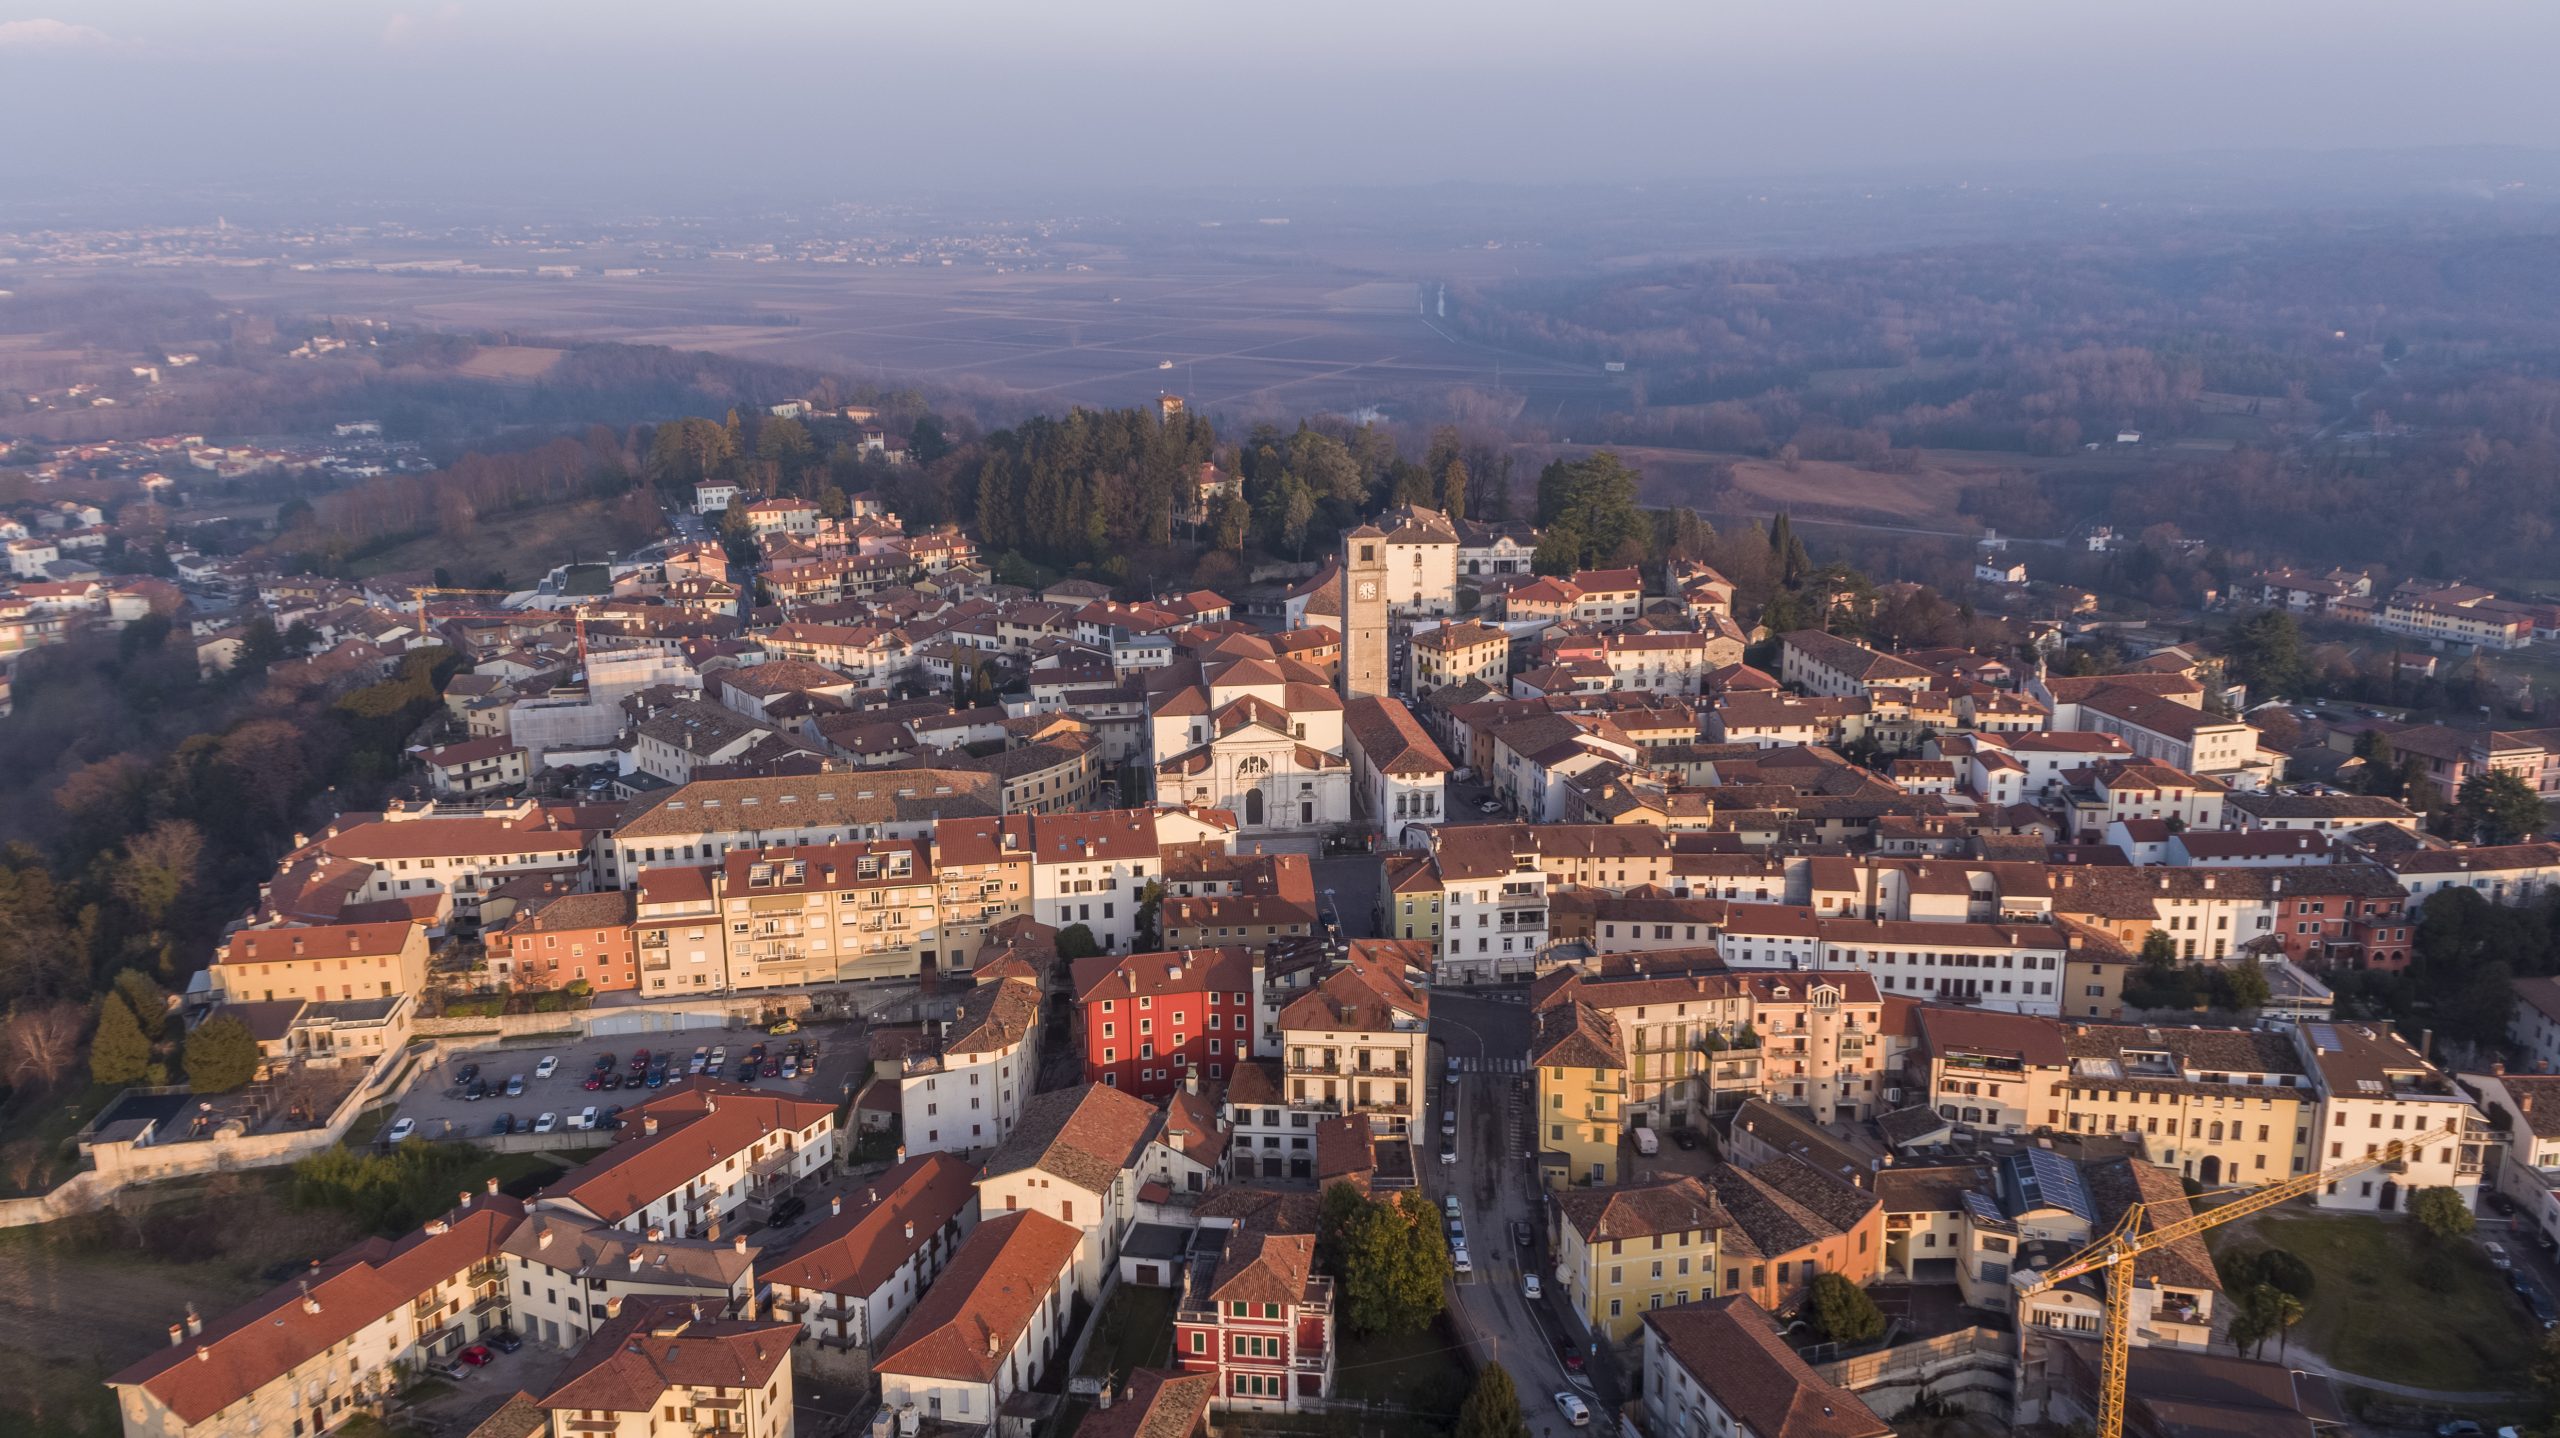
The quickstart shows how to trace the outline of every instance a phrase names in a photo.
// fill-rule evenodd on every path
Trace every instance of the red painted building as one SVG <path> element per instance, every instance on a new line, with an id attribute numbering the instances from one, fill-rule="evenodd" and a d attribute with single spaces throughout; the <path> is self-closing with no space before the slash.
<path id="1" fill-rule="evenodd" d="M 2269 897 L 2276 909 L 2275 928 L 2288 957 L 2318 968 L 2400 970 L 2409 964 L 2415 925 L 2403 890 L 2385 871 L 2362 865 L 2290 867 L 2282 871 L 2283 887 Z"/>
<path id="2" fill-rule="evenodd" d="M 1216 1408 L 1295 1412 L 1332 1393 L 1334 1377 L 1333 1281 L 1314 1272 L 1312 1236 L 1232 1231 L 1222 1254 L 1202 1259 L 1187 1269 L 1175 1317 L 1175 1360 L 1185 1372 L 1218 1374 Z"/>
<path id="3" fill-rule="evenodd" d="M 1073 972 L 1077 1003 L 1084 1027 L 1084 1078 L 1151 1100 L 1164 1098 L 1182 1088 L 1187 1069 L 1200 1068 L 1206 1081 L 1220 1081 L 1253 1052 L 1253 995 L 1258 985 L 1255 965 L 1244 947 L 1223 947 L 1124 955 L 1095 955 L 1075 962 Z"/>

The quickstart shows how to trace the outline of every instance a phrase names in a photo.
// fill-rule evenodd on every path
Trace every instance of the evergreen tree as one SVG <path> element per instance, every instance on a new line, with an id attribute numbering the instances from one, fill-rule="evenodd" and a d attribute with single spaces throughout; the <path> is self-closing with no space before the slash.
<path id="1" fill-rule="evenodd" d="M 217 1013 L 188 1034 L 183 1053 L 184 1068 L 189 1085 L 198 1093 L 229 1093 L 247 1085 L 255 1075 L 261 1059 L 257 1043 L 244 1023 L 234 1017 Z"/>
<path id="2" fill-rule="evenodd" d="M 1529 1431 L 1512 1377 L 1501 1363 L 1489 1361 L 1479 1372 L 1457 1415 L 1454 1438 L 1527 1438 Z"/>
<path id="3" fill-rule="evenodd" d="M 1443 1309 L 1451 1265 L 1438 1210 L 1416 1193 L 1407 1192 L 1388 1200 L 1374 1201 L 1344 1227 L 1341 1262 L 1349 1323 L 1358 1332 L 1389 1335 L 1422 1331 Z"/>
<path id="4" fill-rule="evenodd" d="M 1469 473 L 1463 459 L 1452 455 L 1439 477 L 1439 505 L 1453 523 L 1467 518 Z"/>
<path id="5" fill-rule="evenodd" d="M 2549 826 L 2549 809 L 2530 783 L 2511 770 L 2499 769 L 2465 779 L 2458 789 L 2449 820 L 2455 837 L 2483 844 L 2502 845 L 2517 844 L 2544 831 Z"/>
<path id="6" fill-rule="evenodd" d="M 119 1086 L 140 1082 L 148 1071 L 152 1049 L 130 1006 L 118 994 L 108 994 L 99 1000 L 97 1025 L 91 1041 L 89 1060 L 92 1079 L 99 1084 Z"/>
<path id="7" fill-rule="evenodd" d="M 1852 1346 L 1872 1342 L 1882 1336 L 1886 1322 L 1880 1309 L 1864 1289 L 1840 1273 L 1826 1271 L 1814 1277 L 1808 1293 L 1810 1310 L 1818 1327 L 1829 1342 Z"/>

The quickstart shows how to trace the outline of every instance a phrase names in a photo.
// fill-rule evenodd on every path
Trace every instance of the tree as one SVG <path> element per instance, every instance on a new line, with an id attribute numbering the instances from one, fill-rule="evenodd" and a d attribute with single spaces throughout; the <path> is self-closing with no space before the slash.
<path id="1" fill-rule="evenodd" d="M 1056 942 L 1057 955 L 1061 960 L 1070 961 L 1099 954 L 1104 951 L 1087 924 L 1077 923 L 1067 926 L 1059 931 Z"/>
<path id="2" fill-rule="evenodd" d="M 2441 1241 L 2459 1238 L 2470 1233 L 2474 1228 L 2475 1220 L 2470 1208 L 2455 1188 L 2439 1186 L 2420 1190 L 2410 1202 L 2409 1210 L 2413 1218 L 2430 1237 Z"/>
<path id="3" fill-rule="evenodd" d="M 2279 1338 L 2279 1362 L 2283 1361 L 2289 1353 L 2289 1330 L 2305 1316 L 2304 1304 L 2297 1298 L 2269 1284 L 2258 1291 L 2266 1295 L 2264 1301 Z"/>
<path id="4" fill-rule="evenodd" d="M 1467 518 L 1467 490 L 1469 475 L 1464 460 L 1453 455 L 1439 477 L 1441 507 L 1452 522 Z"/>
<path id="5" fill-rule="evenodd" d="M 1369 1206 L 1370 1200 L 1352 1183 L 1337 1181 L 1325 1189 L 1321 1197 L 1318 1218 L 1316 1259 L 1319 1267 L 1338 1278 L 1342 1277 L 1342 1256 L 1344 1240 L 1350 1226 Z"/>
<path id="6" fill-rule="evenodd" d="M 2241 960 L 2220 971 L 2223 1006 L 2234 1011 L 2255 1011 L 2265 1007 L 2272 995 L 2271 985 L 2261 965 L 2247 960 L 2245 954 Z"/>
<path id="7" fill-rule="evenodd" d="M 168 995 L 160 984 L 149 975 L 137 969 L 127 968 L 117 974 L 113 982 L 114 994 L 131 1010 L 139 1029 L 147 1040 L 156 1044 L 164 1036 L 169 1013 Z"/>
<path id="8" fill-rule="evenodd" d="M 184 1069 L 190 1086 L 199 1093 L 229 1093 L 245 1086 L 254 1078 L 261 1059 L 257 1042 L 245 1024 L 231 1016 L 218 1014 L 206 1020 L 188 1035 L 183 1054 Z"/>
<path id="9" fill-rule="evenodd" d="M 910 432 L 909 443 L 909 457 L 915 464 L 929 466 L 951 453 L 952 447 L 942 423 L 932 415 L 918 417 Z"/>
<path id="10" fill-rule="evenodd" d="M 152 1048 L 130 1006 L 121 995 L 110 993 L 99 1000 L 97 1026 L 90 1042 L 89 1063 L 92 1079 L 99 1084 L 121 1086 L 140 1082 L 148 1072 Z"/>
<path id="11" fill-rule="evenodd" d="M 1826 1340 L 1840 1345 L 1857 1345 L 1873 1342 L 1882 1336 L 1885 1326 L 1884 1314 L 1865 1290 L 1844 1275 L 1833 1272 L 1819 1273 L 1810 1284 L 1808 1308 Z"/>
<path id="12" fill-rule="evenodd" d="M 117 895 L 131 905 L 149 927 L 157 931 L 197 875 L 204 846 L 203 837 L 193 824 L 178 819 L 164 819 L 126 842 L 124 860 L 117 868 L 112 885 Z"/>
<path id="13" fill-rule="evenodd" d="M 1438 1210 L 1415 1192 L 1372 1202 L 1345 1226 L 1342 1245 L 1343 1282 L 1349 1322 L 1356 1332 L 1391 1335 L 1421 1331 L 1442 1311 L 1451 1264 Z"/>
<path id="14" fill-rule="evenodd" d="M 2520 843 L 2548 827 L 2549 809 L 2530 784 L 2514 771 L 2500 769 L 2468 778 L 2459 786 L 2449 820 L 2454 836 L 2483 844 L 2502 845 Z"/>
<path id="15" fill-rule="evenodd" d="M 2304 654 L 2298 623 L 2288 611 L 2266 610 L 2234 624 L 2223 637 L 2232 673 L 2268 696 L 2299 694 L 2308 682 L 2311 672 Z"/>
<path id="16" fill-rule="evenodd" d="M 10 1015 L 0 1033 L 0 1074 L 13 1086 L 33 1088 L 47 1087 L 68 1072 L 77 1058 L 85 1018 L 82 1006 L 67 1001 L 21 1008 Z"/>
<path id="17" fill-rule="evenodd" d="M 1453 1438 L 1526 1438 L 1529 1432 L 1512 1377 L 1501 1363 L 1489 1362 L 1479 1372 L 1458 1413 Z"/>

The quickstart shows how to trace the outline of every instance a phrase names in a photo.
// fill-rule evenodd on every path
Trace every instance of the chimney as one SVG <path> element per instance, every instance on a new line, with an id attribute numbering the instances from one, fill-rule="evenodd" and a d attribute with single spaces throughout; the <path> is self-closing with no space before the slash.
<path id="1" fill-rule="evenodd" d="M 500 1182 L 494 1175 L 485 1180 L 485 1191 L 489 1196 L 494 1197 L 500 1193 Z"/>
<path id="2" fill-rule="evenodd" d="M 306 1279 L 301 1285 L 301 1306 L 305 1312 L 315 1314 L 321 1312 L 322 1306 L 320 1302 L 310 1291 L 308 1282 Z"/>
<path id="3" fill-rule="evenodd" d="M 665 1236 L 663 1225 L 652 1224 L 647 1228 L 645 1236 L 648 1241 L 653 1243 L 662 1242 Z"/>
<path id="4" fill-rule="evenodd" d="M 626 1259 L 627 1271 L 636 1274 L 644 1267 L 644 1256 L 639 1247 L 634 1246 L 627 1255 Z"/>
<path id="5" fill-rule="evenodd" d="M 993 1331 L 989 1330 L 986 1335 L 986 1352 L 989 1357 L 995 1357 L 999 1351 L 999 1342 Z"/>
<path id="6" fill-rule="evenodd" d="M 169 1340 L 172 1347 L 178 1347 L 183 1346 L 185 1335 L 184 1324 L 174 1323 L 168 1327 Z"/>
<path id="7" fill-rule="evenodd" d="M 896 1162 L 903 1163 L 907 1156 L 907 1150 L 905 1144 L 900 1144 L 895 1148 L 894 1157 Z"/>
<path id="8" fill-rule="evenodd" d="M 653 1137 L 658 1133 L 659 1121 L 655 1115 L 644 1115 L 643 1120 L 643 1137 Z"/>
<path id="9" fill-rule="evenodd" d="M 830 1200 L 830 1216 L 840 1216 L 842 1209 L 842 1195 L 835 1195 Z"/>
<path id="10" fill-rule="evenodd" d="M 458 1209 L 467 1210 L 471 1207 L 474 1196 L 470 1190 L 465 1189 L 458 1191 Z"/>
<path id="11" fill-rule="evenodd" d="M 198 1336 L 202 1333 L 203 1324 L 200 1313 L 196 1306 L 190 1302 L 185 1311 L 185 1324 L 187 1333 L 191 1336 Z"/>
<path id="12" fill-rule="evenodd" d="M 198 1361 L 210 1363 L 211 1357 L 209 1347 L 199 1344 L 195 1351 L 195 1356 Z"/>
<path id="13" fill-rule="evenodd" d="M 606 1301 L 606 1315 L 609 1320 L 618 1318 L 623 1305 L 624 1299 L 620 1294 L 609 1295 Z"/>
<path id="14" fill-rule="evenodd" d="M 538 1250 L 547 1249 L 553 1241 L 554 1235 L 552 1231 L 546 1227 L 538 1235 L 536 1241 Z"/>
<path id="15" fill-rule="evenodd" d="M 912 1220 L 907 1220 L 904 1225 L 904 1235 L 907 1240 L 912 1241 L 915 1235 L 915 1226 Z"/>
<path id="16" fill-rule="evenodd" d="M 2524 1092 L 2518 1096 L 2518 1105 L 2521 1112 L 2530 1113 L 2533 1108 L 2533 1095 L 2529 1092 Z"/>
<path id="17" fill-rule="evenodd" d="M 749 1250 L 746 1235 L 740 1234 L 733 1239 L 733 1249 L 737 1254 L 744 1255 Z"/>

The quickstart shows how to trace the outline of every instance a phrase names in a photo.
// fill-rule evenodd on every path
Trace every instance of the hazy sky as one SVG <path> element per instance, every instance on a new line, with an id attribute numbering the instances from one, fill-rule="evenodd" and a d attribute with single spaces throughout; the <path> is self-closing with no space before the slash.
<path id="1" fill-rule="evenodd" d="M 2048 160 L 2122 152 L 2560 143 L 2545 67 L 2560 38 L 2560 6 L 2532 0 L 1282 0 L 1139 4 L 1134 0 L 422 0 L 22 0 L 0 14 L 0 197 L 30 202 L 80 187 L 226 189 L 294 196 L 540 192 L 643 184 L 793 195 L 1086 183 L 1397 184 L 1429 179 L 1632 179 Z"/>

